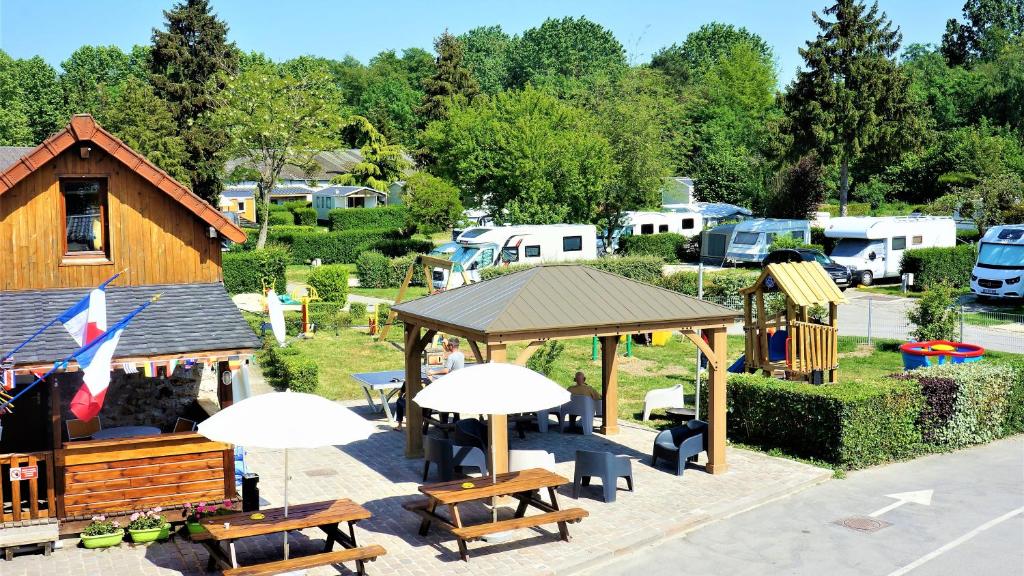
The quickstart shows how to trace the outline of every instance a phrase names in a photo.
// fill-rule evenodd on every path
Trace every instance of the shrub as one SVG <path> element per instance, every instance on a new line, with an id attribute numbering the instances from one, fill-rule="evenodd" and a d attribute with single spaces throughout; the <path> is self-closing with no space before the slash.
<path id="1" fill-rule="evenodd" d="M 876 382 L 840 383 L 821 386 L 775 379 L 757 375 L 731 375 L 726 389 L 728 412 L 727 428 L 730 439 L 770 449 L 780 448 L 794 455 L 819 459 L 848 468 L 859 468 L 914 455 L 920 448 L 920 433 L 915 424 L 920 413 L 922 402 L 920 393 L 912 383 L 887 378 Z M 701 391 L 706 396 L 706 388 Z"/>
<path id="2" fill-rule="evenodd" d="M 1014 372 L 1013 378 L 1010 384 L 1010 391 L 1008 397 L 1008 404 L 1003 429 L 1003 435 L 1010 435 L 1024 432 L 1024 360 L 1018 359 L 1009 363 Z"/>
<path id="3" fill-rule="evenodd" d="M 663 261 L 660 257 L 646 256 L 631 256 L 627 257 L 608 257 L 595 260 L 588 260 L 560 263 L 552 263 L 548 265 L 564 264 L 585 265 L 632 279 L 653 284 L 658 283 L 662 276 Z M 533 267 L 529 264 L 515 264 L 517 265 L 489 267 L 480 271 L 482 281 Z"/>
<path id="4" fill-rule="evenodd" d="M 311 207 L 311 203 L 306 201 L 300 200 L 294 201 L 288 201 L 281 204 L 286 210 L 295 213 L 297 210 Z"/>
<path id="5" fill-rule="evenodd" d="M 295 224 L 301 226 L 315 226 L 317 223 L 317 213 L 314 208 L 306 207 L 298 208 L 293 210 Z"/>
<path id="6" fill-rule="evenodd" d="M 824 228 L 816 227 L 811 227 L 811 241 L 812 245 L 819 246 L 825 254 L 831 254 L 838 239 L 825 236 L 824 232 Z"/>
<path id="7" fill-rule="evenodd" d="M 410 229 L 418 228 L 425 232 L 435 232 L 452 228 L 462 215 L 463 209 L 459 188 L 449 182 L 425 172 L 416 172 L 407 179 L 402 198 L 406 211 L 407 224 Z"/>
<path id="8" fill-rule="evenodd" d="M 384 238 L 372 244 L 372 249 L 380 252 L 390 257 L 400 257 L 405 256 L 411 253 L 420 254 L 425 254 L 430 252 L 433 248 L 433 243 L 427 240 L 423 240 L 408 238 Z"/>
<path id="9" fill-rule="evenodd" d="M 619 251 L 624 256 L 657 256 L 667 262 L 679 262 L 685 254 L 689 241 L 687 237 L 673 233 L 661 233 L 648 235 L 624 236 L 619 239 Z"/>
<path id="10" fill-rule="evenodd" d="M 917 327 L 910 333 L 917 341 L 935 340 L 954 340 L 958 339 L 959 313 L 954 306 L 955 300 L 953 289 L 945 284 L 939 284 L 934 286 L 920 298 L 913 308 L 907 311 L 907 319 Z"/>
<path id="11" fill-rule="evenodd" d="M 937 284 L 945 282 L 955 286 L 969 286 L 970 277 L 976 258 L 975 247 L 971 244 L 962 244 L 954 247 L 911 249 L 904 252 L 901 264 L 901 273 L 913 273 L 915 277 L 914 290 L 918 291 L 927 290 Z"/>
<path id="12" fill-rule="evenodd" d="M 356 325 L 363 325 L 367 318 L 367 304 L 360 302 L 353 302 L 349 304 L 349 312 L 352 323 Z"/>
<path id="13" fill-rule="evenodd" d="M 389 258 L 378 251 L 369 251 L 360 255 L 356 262 L 357 277 L 359 278 L 360 287 L 371 288 L 396 288 L 400 287 L 406 276 L 409 266 L 415 262 L 415 256 L 405 256 L 397 258 Z M 422 266 L 414 266 L 412 285 L 425 285 Z"/>
<path id="14" fill-rule="evenodd" d="M 324 264 L 343 263 L 354 263 L 362 252 L 372 249 L 379 243 L 395 234 L 395 230 L 375 229 L 357 229 L 338 232 L 297 234 L 293 235 L 291 247 L 292 259 L 293 263 L 304 263 L 320 258 Z"/>
<path id="15" fill-rule="evenodd" d="M 664 277 L 658 281 L 658 285 L 673 291 L 692 296 L 696 296 L 698 291 L 698 273 L 690 271 L 679 271 Z M 704 276 L 707 277 L 707 272 Z"/>
<path id="16" fill-rule="evenodd" d="M 388 320 L 391 309 L 390 305 L 386 303 L 378 303 L 376 306 L 375 313 L 377 321 L 378 329 L 383 329 Z M 400 329 L 404 324 L 396 318 L 392 327 L 395 329 Z"/>
<path id="17" fill-rule="evenodd" d="M 545 375 L 550 375 L 555 363 L 564 350 L 565 346 L 561 341 L 555 340 L 549 340 L 542 345 L 526 362 L 526 367 L 530 369 Z"/>
<path id="18" fill-rule="evenodd" d="M 705 298 L 725 306 L 736 308 L 742 308 L 743 300 L 738 290 L 751 286 L 758 278 L 761 272 L 754 270 L 740 270 L 725 270 L 705 274 L 705 281 L 704 294 Z"/>
<path id="19" fill-rule="evenodd" d="M 315 326 L 315 330 L 320 330 L 331 329 L 335 330 L 352 325 L 352 318 L 349 312 L 344 311 L 344 302 L 328 302 L 316 301 L 309 304 L 309 319 Z"/>
<path id="20" fill-rule="evenodd" d="M 328 216 L 330 223 L 330 230 L 335 231 L 374 228 L 403 229 L 406 224 L 406 209 L 402 206 L 385 206 L 373 208 L 342 208 L 330 210 Z"/>
<path id="21" fill-rule="evenodd" d="M 773 240 L 769 247 L 769 251 L 784 249 L 815 249 L 823 252 L 824 250 L 823 245 L 809 244 L 805 243 L 801 240 L 792 237 L 788 235 L 778 235 Z"/>
<path id="22" fill-rule="evenodd" d="M 311 269 L 307 278 L 307 283 L 315 289 L 321 300 L 328 302 L 339 302 L 344 304 L 348 291 L 348 270 L 342 265 L 322 265 Z"/>
<path id="23" fill-rule="evenodd" d="M 847 203 L 847 216 L 867 216 L 871 214 L 872 209 L 870 203 Z M 821 204 L 819 207 L 820 211 L 825 211 L 829 213 L 831 217 L 838 217 L 840 214 L 840 208 L 838 204 Z"/>
<path id="24" fill-rule="evenodd" d="M 503 266 L 493 266 L 480 270 L 480 276 L 481 280 L 487 280 L 502 276 L 530 268 L 534 266 L 530 264 L 513 264 L 515 265 Z"/>
<path id="25" fill-rule="evenodd" d="M 292 213 L 288 211 L 273 211 L 269 213 L 268 220 L 270 226 L 283 225 L 294 225 L 295 223 L 294 217 Z"/>
<path id="26" fill-rule="evenodd" d="M 264 285 L 273 286 L 276 291 L 283 293 L 286 289 L 285 271 L 289 258 L 288 250 L 282 247 L 270 245 L 263 249 L 244 252 L 227 252 L 222 255 L 222 271 L 224 284 L 226 291 L 232 294 L 251 292 L 261 293 Z"/>
<path id="27" fill-rule="evenodd" d="M 318 367 L 315 361 L 302 355 L 296 350 L 292 348 L 280 348 L 272 345 L 267 348 L 266 360 L 270 368 L 271 382 L 278 390 L 287 388 L 296 392 L 315 393 L 318 386 Z"/>
<path id="28" fill-rule="evenodd" d="M 956 229 L 956 235 L 957 241 L 963 243 L 974 243 L 981 239 L 981 233 L 976 229 Z"/>

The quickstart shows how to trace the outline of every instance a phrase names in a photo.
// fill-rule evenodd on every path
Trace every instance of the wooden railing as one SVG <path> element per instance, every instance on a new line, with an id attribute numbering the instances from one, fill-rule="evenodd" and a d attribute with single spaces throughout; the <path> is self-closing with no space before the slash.
<path id="1" fill-rule="evenodd" d="M 0 454 L 0 518 L 1 522 L 14 522 L 55 517 L 56 513 L 54 493 L 54 469 L 52 452 Z"/>
<path id="2" fill-rule="evenodd" d="M 808 373 L 814 370 L 831 370 L 838 367 L 838 329 L 828 325 L 797 321 L 790 324 L 790 334 L 789 362 L 791 370 L 801 373 Z"/>

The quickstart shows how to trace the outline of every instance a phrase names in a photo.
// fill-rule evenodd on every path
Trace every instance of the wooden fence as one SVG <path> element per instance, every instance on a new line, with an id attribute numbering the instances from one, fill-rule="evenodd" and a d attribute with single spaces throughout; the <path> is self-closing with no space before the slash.
<path id="1" fill-rule="evenodd" d="M 14 522 L 56 517 L 53 456 L 50 451 L 19 454 L 0 454 L 0 518 L 1 522 Z"/>
<path id="2" fill-rule="evenodd" d="M 790 341 L 796 344 L 789 348 L 789 361 L 792 371 L 802 373 L 808 373 L 814 370 L 830 370 L 838 368 L 838 329 L 832 326 L 814 323 L 797 321 L 790 323 Z"/>

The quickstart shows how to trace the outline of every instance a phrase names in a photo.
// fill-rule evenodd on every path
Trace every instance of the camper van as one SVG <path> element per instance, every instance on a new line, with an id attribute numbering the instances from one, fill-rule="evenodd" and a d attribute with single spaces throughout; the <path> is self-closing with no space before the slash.
<path id="1" fill-rule="evenodd" d="M 953 247 L 956 242 L 956 225 L 951 217 L 909 216 L 905 217 L 842 217 L 830 219 L 824 235 L 838 240 L 830 255 L 834 261 L 853 269 L 855 278 L 861 285 L 871 285 L 876 278 L 899 277 L 902 258 L 904 250 L 934 247 Z"/>
<path id="2" fill-rule="evenodd" d="M 789 236 L 804 243 L 810 243 L 810 227 L 807 220 L 759 219 L 752 219 L 739 222 L 733 226 L 730 239 L 726 247 L 725 256 L 726 260 L 735 262 L 760 264 L 768 254 L 770 246 L 777 236 Z"/>
<path id="3" fill-rule="evenodd" d="M 449 284 L 448 270 L 434 269 L 432 273 L 432 282 L 436 289 L 456 287 L 462 284 L 462 271 L 466 271 L 472 280 L 479 280 L 479 271 L 496 265 L 535 264 L 592 259 L 596 258 L 597 234 L 594 225 L 558 224 L 554 225 L 531 225 L 469 228 L 459 235 L 456 242 L 459 246 L 449 258 L 457 265 Z"/>
<path id="4" fill-rule="evenodd" d="M 1024 275 L 1024 225 L 1005 225 L 993 227 L 987 231 L 980 241 L 977 260 L 971 276 L 971 291 L 983 298 L 1017 298 L 1024 297 L 1024 285 L 1021 280 Z"/>
<path id="5" fill-rule="evenodd" d="M 632 211 L 624 213 L 622 225 L 613 235 L 611 249 L 606 251 L 603 246 L 603 234 L 598 240 L 598 252 L 613 252 L 617 250 L 619 238 L 632 235 L 646 235 L 664 233 L 674 233 L 689 237 L 699 234 L 703 228 L 704 219 L 700 213 L 692 212 L 666 212 L 644 211 Z"/>

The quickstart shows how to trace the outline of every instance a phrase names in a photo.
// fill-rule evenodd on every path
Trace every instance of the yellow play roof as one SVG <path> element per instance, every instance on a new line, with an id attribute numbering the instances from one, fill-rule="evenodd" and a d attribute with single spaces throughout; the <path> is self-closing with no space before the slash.
<path id="1" fill-rule="evenodd" d="M 838 304 L 847 302 L 845 297 L 822 266 L 816 262 L 789 262 L 783 263 L 769 264 L 764 270 L 756 283 L 753 286 L 739 290 L 741 294 L 747 294 L 772 287 L 772 283 L 780 290 L 786 293 L 797 306 L 810 306 L 816 304 L 834 303 Z"/>

